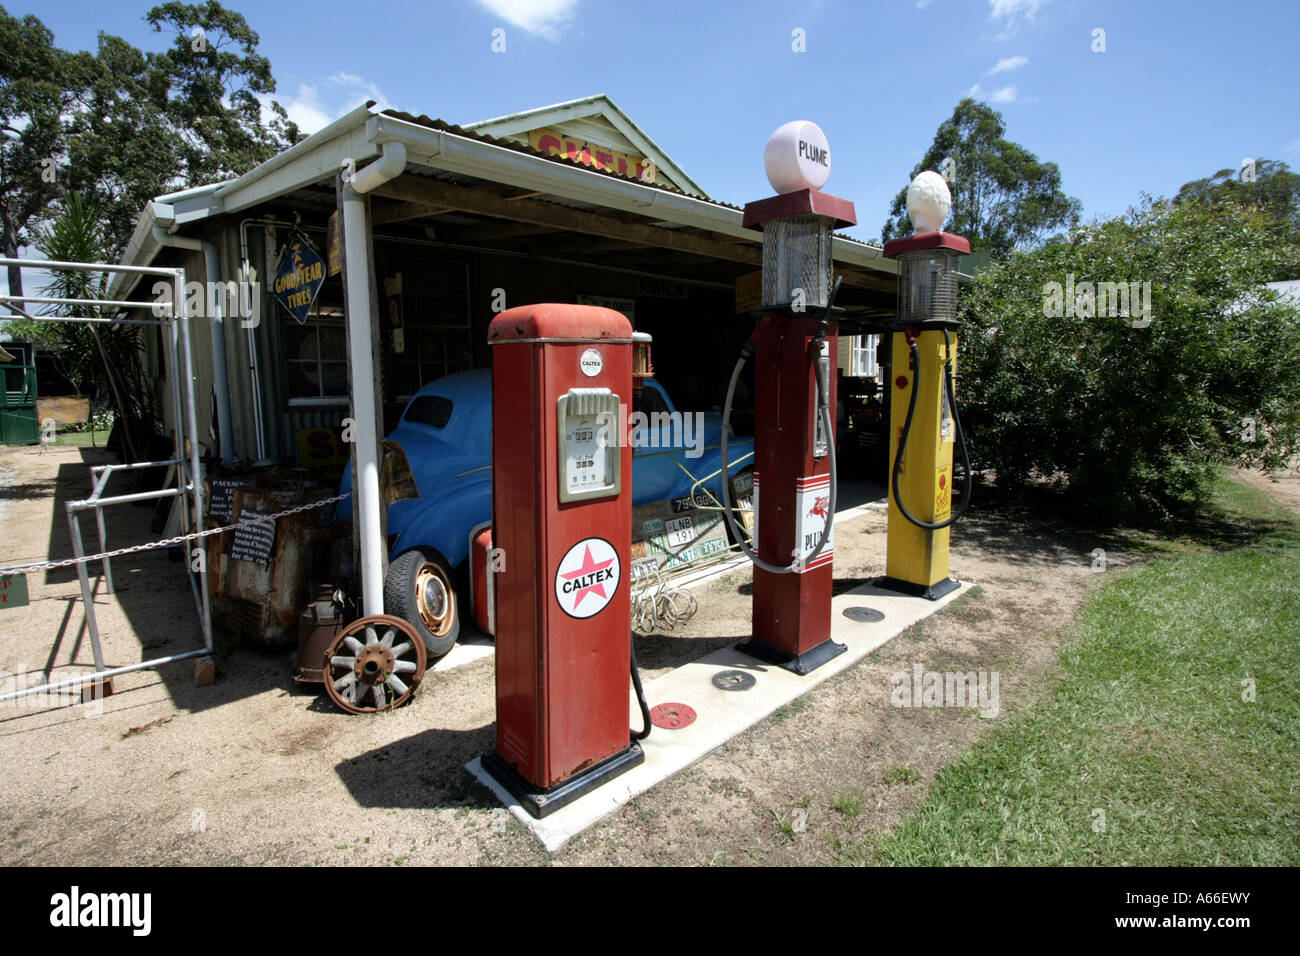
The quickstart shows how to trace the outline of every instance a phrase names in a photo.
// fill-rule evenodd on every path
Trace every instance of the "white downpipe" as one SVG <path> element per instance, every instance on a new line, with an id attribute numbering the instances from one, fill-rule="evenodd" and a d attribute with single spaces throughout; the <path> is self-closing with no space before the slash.
<path id="1" fill-rule="evenodd" d="M 250 388 L 255 440 L 257 452 L 256 464 L 267 464 L 266 436 L 260 382 L 260 376 L 256 338 L 256 323 L 246 327 L 249 362 Z M 245 219 L 239 224 L 241 267 L 241 282 L 249 282 L 252 273 L 246 229 L 248 225 L 258 223 L 275 226 L 280 224 L 265 220 Z M 261 309 L 261 296 L 260 290 L 255 300 L 255 308 Z"/>
<path id="2" fill-rule="evenodd" d="M 402 143 L 385 143 L 379 160 L 350 176 L 343 189 L 343 237 L 347 275 L 347 331 L 352 373 L 350 387 L 357 463 L 352 478 L 353 509 L 359 523 L 362 605 L 365 616 L 384 613 L 384 547 L 380 507 L 378 412 L 374 398 L 370 303 L 370 277 L 364 194 L 404 172 L 406 164 L 406 149 Z"/>
<path id="3" fill-rule="evenodd" d="M 246 327 L 249 363 L 250 387 L 257 457 L 256 464 L 267 464 L 267 456 L 264 414 L 261 393 L 255 326 Z M 240 281 L 248 281 L 247 261 L 243 263 L 245 269 Z M 257 308 L 261 308 L 260 293 Z"/>
<path id="4" fill-rule="evenodd" d="M 363 195 L 401 174 L 405 169 L 407 161 L 406 145 L 396 140 L 383 143 L 381 156 L 373 163 L 355 172 L 351 184 L 354 191 Z"/>
<path id="5" fill-rule="evenodd" d="M 233 466 L 233 444 L 224 329 L 224 295 L 209 295 L 204 298 L 212 306 L 209 318 L 213 352 L 212 357 L 220 456 L 223 466 Z M 154 237 L 163 245 L 203 252 L 207 282 L 220 282 L 220 260 L 218 248 L 211 241 L 173 235 L 159 225 L 153 227 Z"/>

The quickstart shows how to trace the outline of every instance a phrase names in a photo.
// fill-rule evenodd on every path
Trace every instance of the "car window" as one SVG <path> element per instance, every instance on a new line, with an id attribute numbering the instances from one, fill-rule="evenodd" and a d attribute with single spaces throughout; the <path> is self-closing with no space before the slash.
<path id="1" fill-rule="evenodd" d="M 426 395 L 416 397 L 409 406 L 403 417 L 404 421 L 422 424 L 441 429 L 446 425 L 452 415 L 453 405 L 452 400 L 439 396 Z"/>
<path id="2" fill-rule="evenodd" d="M 663 396 L 657 389 L 649 386 L 634 391 L 634 412 L 640 412 L 646 415 L 665 412 L 669 410 Z"/>

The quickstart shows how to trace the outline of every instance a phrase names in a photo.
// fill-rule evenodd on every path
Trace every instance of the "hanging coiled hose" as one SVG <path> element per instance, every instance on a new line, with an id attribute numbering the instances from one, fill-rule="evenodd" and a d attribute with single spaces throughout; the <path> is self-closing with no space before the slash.
<path id="1" fill-rule="evenodd" d="M 959 519 L 968 507 L 973 486 L 970 463 L 965 436 L 956 405 L 953 384 L 951 343 L 948 329 L 943 329 L 945 346 L 944 385 L 957 439 L 960 445 L 965 481 L 960 505 L 943 522 L 927 522 L 913 516 L 903 504 L 899 493 L 898 480 L 920 389 L 920 358 L 914 334 L 908 333 L 907 340 L 911 355 L 913 374 L 912 387 L 907 411 L 892 469 L 891 482 L 893 499 L 901 514 L 914 525 L 925 530 L 938 530 L 949 527 Z"/>
<path id="2" fill-rule="evenodd" d="M 760 558 L 747 542 L 732 513 L 733 505 L 730 484 L 728 445 L 731 411 L 736 385 L 743 368 L 756 349 L 752 334 L 743 347 L 729 381 L 724 404 L 721 437 L 721 483 L 723 498 L 723 515 L 733 535 L 744 552 L 755 565 L 771 573 L 784 574 L 799 571 L 819 555 L 829 540 L 833 526 L 838 491 L 835 429 L 830 410 L 828 371 L 821 361 L 821 348 L 825 338 L 832 309 L 843 278 L 836 277 L 817 332 L 812 341 L 818 397 L 819 413 L 827 440 L 830 485 L 827 517 L 816 547 L 805 557 L 785 566 L 774 565 Z"/>

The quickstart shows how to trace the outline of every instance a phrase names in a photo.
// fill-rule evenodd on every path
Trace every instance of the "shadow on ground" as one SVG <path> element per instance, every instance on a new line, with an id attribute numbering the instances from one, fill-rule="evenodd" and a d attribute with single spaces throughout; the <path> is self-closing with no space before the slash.
<path id="1" fill-rule="evenodd" d="M 437 808 L 493 808 L 500 805 L 495 796 L 464 769 L 466 763 L 495 748 L 495 723 L 470 730 L 433 728 L 338 763 L 334 769 L 359 806 L 374 808 L 428 809 Z"/>

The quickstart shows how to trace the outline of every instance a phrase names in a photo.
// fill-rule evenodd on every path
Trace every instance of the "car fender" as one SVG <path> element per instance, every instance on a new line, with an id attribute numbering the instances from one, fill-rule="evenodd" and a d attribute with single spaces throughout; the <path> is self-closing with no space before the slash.
<path id="1" fill-rule="evenodd" d="M 490 480 L 479 480 L 424 504 L 420 499 L 410 502 L 399 502 L 390 508 L 390 521 L 395 524 L 398 516 L 393 513 L 404 505 L 413 506 L 410 514 L 400 516 L 403 529 L 392 549 L 392 557 L 415 548 L 433 548 L 442 554 L 454 570 L 460 567 L 468 555 L 470 530 L 477 525 L 490 522 L 492 514 L 491 496 L 492 485 Z"/>

